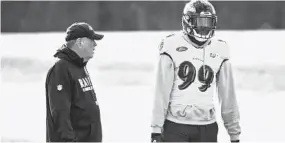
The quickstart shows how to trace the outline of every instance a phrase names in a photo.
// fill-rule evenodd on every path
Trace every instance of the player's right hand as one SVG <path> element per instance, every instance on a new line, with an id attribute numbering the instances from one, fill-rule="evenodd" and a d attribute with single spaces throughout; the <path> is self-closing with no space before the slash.
<path id="1" fill-rule="evenodd" d="M 161 134 L 159 133 L 152 133 L 151 136 L 151 143 L 161 142 Z"/>

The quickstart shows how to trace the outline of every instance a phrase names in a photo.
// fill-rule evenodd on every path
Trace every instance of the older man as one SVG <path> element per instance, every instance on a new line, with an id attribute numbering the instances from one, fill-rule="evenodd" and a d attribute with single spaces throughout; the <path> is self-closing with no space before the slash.
<path id="1" fill-rule="evenodd" d="M 76 141 L 81 142 L 102 142 L 102 131 L 100 115 L 100 111 L 97 100 L 89 74 L 86 68 L 86 65 L 89 59 L 93 57 L 95 48 L 97 45 L 95 40 L 101 40 L 104 35 L 97 34 L 89 24 L 82 22 L 72 24 L 72 25 L 67 28 L 65 37 L 66 43 L 58 50 L 54 56 L 59 59 L 49 70 L 47 75 L 45 87 L 46 89 L 46 133 L 46 142 L 72 142 Z"/>

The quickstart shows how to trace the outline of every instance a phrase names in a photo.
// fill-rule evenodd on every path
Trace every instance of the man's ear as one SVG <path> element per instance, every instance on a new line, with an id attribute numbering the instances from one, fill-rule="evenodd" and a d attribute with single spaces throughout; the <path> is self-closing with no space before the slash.
<path id="1" fill-rule="evenodd" d="M 77 38 L 76 40 L 76 44 L 80 49 L 82 47 L 83 43 L 81 38 Z"/>

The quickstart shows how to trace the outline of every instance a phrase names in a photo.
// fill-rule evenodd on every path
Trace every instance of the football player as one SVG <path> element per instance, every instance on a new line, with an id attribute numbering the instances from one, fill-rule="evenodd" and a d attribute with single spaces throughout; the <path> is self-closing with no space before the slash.
<path id="1" fill-rule="evenodd" d="M 213 99 L 215 94 L 216 88 L 221 106 L 221 112 L 223 121 L 232 142 L 239 142 L 239 136 L 241 132 L 239 121 L 240 119 L 239 110 L 236 98 L 233 76 L 230 60 L 229 48 L 226 42 L 214 37 L 217 24 L 217 17 L 214 6 L 207 0 L 192 0 L 184 6 L 182 18 L 182 30 L 178 33 L 167 36 L 161 42 L 159 51 L 160 55 L 159 63 L 157 69 L 157 76 L 155 88 L 155 95 L 152 119 L 152 131 L 151 138 L 152 142 L 217 142 L 218 127 L 216 119 L 216 111 Z"/>

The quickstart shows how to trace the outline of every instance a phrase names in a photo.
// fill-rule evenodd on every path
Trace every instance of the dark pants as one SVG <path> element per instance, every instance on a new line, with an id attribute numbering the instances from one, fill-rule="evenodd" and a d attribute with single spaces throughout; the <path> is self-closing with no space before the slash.
<path id="1" fill-rule="evenodd" d="M 205 125 L 187 125 L 175 123 L 168 120 L 166 120 L 164 124 L 162 135 L 162 142 L 217 142 L 218 126 L 216 122 L 211 124 Z"/>

